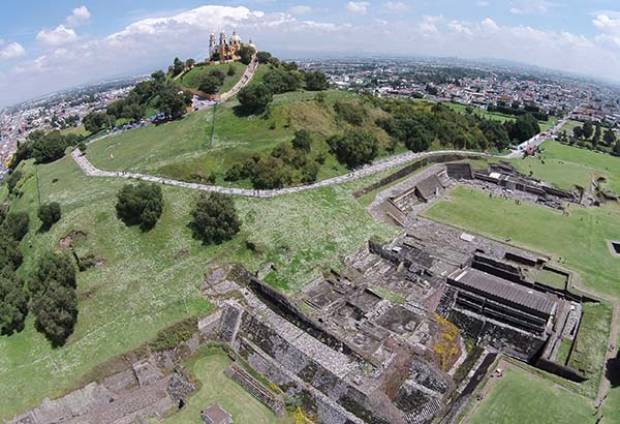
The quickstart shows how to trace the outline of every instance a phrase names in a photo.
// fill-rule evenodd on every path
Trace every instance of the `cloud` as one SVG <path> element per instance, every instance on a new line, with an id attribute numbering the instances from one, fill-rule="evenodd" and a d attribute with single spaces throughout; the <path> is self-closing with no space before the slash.
<path id="1" fill-rule="evenodd" d="M 72 42 L 77 39 L 77 34 L 73 29 L 66 27 L 62 24 L 51 30 L 44 29 L 40 31 L 37 35 L 36 39 L 43 44 L 49 46 L 58 46 Z"/>
<path id="2" fill-rule="evenodd" d="M 592 22 L 595 27 L 602 33 L 597 36 L 597 38 L 600 42 L 614 44 L 612 45 L 620 46 L 620 13 L 614 12 L 607 12 L 596 15 Z"/>
<path id="3" fill-rule="evenodd" d="M 289 13 L 293 15 L 298 15 L 296 16 L 307 14 L 311 12 L 312 10 L 313 9 L 309 6 L 305 5 L 298 5 L 290 7 L 289 9 Z"/>
<path id="4" fill-rule="evenodd" d="M 365 14 L 368 12 L 368 8 L 370 5 L 370 3 L 365 1 L 357 2 L 353 1 L 349 1 L 345 7 L 348 12 L 358 14 Z"/>
<path id="5" fill-rule="evenodd" d="M 290 10 L 277 13 L 266 13 L 248 8 L 210 5 L 138 20 L 104 37 L 79 38 L 73 29 L 65 27 L 44 32 L 40 37 L 42 52 L 36 59 L 23 60 L 2 69 L 0 88 L 2 102 L 14 102 L 49 91 L 112 77 L 146 74 L 158 69 L 165 69 L 174 57 L 204 59 L 207 53 L 209 35 L 212 31 L 225 30 L 229 35 L 234 28 L 246 40 L 252 38 L 259 48 L 269 50 L 285 58 L 287 50 L 295 55 L 332 53 L 346 55 L 353 51 L 361 54 L 451 56 L 470 58 L 499 58 L 535 64 L 540 66 L 616 79 L 620 78 L 620 43 L 616 43 L 620 15 L 602 13 L 592 16 L 592 27 L 599 35 L 587 37 L 575 33 L 545 30 L 519 25 L 503 25 L 488 17 L 479 21 L 451 20 L 438 15 L 406 20 L 381 18 L 388 20 L 370 19 L 360 24 L 322 20 L 304 20 L 292 14 Z M 0 43 L 0 55 L 1 59 L 23 55 L 23 49 Z M 76 41 L 65 45 L 67 39 Z M 62 35 L 56 40 L 52 35 Z"/>
<path id="6" fill-rule="evenodd" d="M 16 42 L 12 42 L 7 44 L 2 40 L 0 40 L 0 60 L 8 60 L 18 58 L 25 55 L 26 52 L 22 45 Z"/>
<path id="7" fill-rule="evenodd" d="M 552 8 L 557 7 L 560 5 L 546 0 L 516 0 L 511 3 L 510 13 L 519 15 L 536 14 L 545 14 Z"/>
<path id="8" fill-rule="evenodd" d="M 385 9 L 386 9 L 391 12 L 404 12 L 409 11 L 410 7 L 407 3 L 400 1 L 387 1 L 384 5 Z"/>
<path id="9" fill-rule="evenodd" d="M 91 13 L 86 6 L 81 6 L 73 9 L 72 13 L 66 20 L 68 25 L 72 27 L 80 25 L 85 23 L 89 21 L 91 17 Z"/>

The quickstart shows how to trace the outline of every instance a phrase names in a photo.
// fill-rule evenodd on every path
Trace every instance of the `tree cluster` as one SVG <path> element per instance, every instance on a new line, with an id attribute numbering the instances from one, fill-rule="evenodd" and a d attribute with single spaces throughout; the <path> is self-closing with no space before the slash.
<path id="1" fill-rule="evenodd" d="M 206 94 L 211 95 L 217 94 L 220 90 L 225 80 L 226 76 L 221 70 L 216 69 L 204 76 L 202 78 L 199 85 L 199 89 Z M 234 76 L 234 67 L 230 66 L 229 71 L 232 70 Z"/>
<path id="2" fill-rule="evenodd" d="M 116 210 L 118 218 L 122 220 L 127 226 L 138 225 L 143 231 L 147 231 L 151 229 L 155 226 L 161 215 L 163 210 L 163 197 L 160 185 L 141 182 L 135 185 L 129 184 L 122 187 L 117 196 Z"/>
<path id="3" fill-rule="evenodd" d="M 36 163 L 47 163 L 52 162 L 63 157 L 67 148 L 75 146 L 81 142 L 85 137 L 77 134 L 63 134 L 57 130 L 46 132 L 41 130 L 37 130 L 30 133 L 25 141 L 19 143 L 15 154 L 11 163 L 11 168 L 15 169 L 20 162 L 34 157 Z"/>
<path id="4" fill-rule="evenodd" d="M 28 295 L 25 289 L 23 281 L 15 273 L 22 263 L 22 255 L 19 249 L 19 244 L 28 229 L 27 214 L 16 214 L 8 212 L 8 206 L 2 205 L 0 209 L 0 334 L 9 335 L 22 330 L 28 313 Z M 17 222 L 26 225 L 26 230 L 13 231 L 11 227 Z"/>
<path id="5" fill-rule="evenodd" d="M 29 287 L 32 298 L 32 311 L 35 316 L 35 327 L 46 336 L 53 346 L 61 346 L 72 333 L 78 316 L 78 301 L 76 291 L 76 272 L 73 260 L 69 255 L 47 252 L 40 257 L 36 268 L 29 282 Z"/>
<path id="6" fill-rule="evenodd" d="M 268 155 L 255 155 L 248 159 L 242 164 L 234 164 L 227 172 L 224 178 L 228 181 L 236 181 L 246 179 L 250 180 L 255 189 L 275 189 L 294 184 L 310 183 L 316 181 L 320 165 L 324 159 L 319 155 L 311 155 L 312 138 L 307 130 L 301 130 L 296 132 L 290 143 L 283 143 L 276 147 Z"/>
<path id="7" fill-rule="evenodd" d="M 241 224 L 232 198 L 219 193 L 202 193 L 198 199 L 196 204 L 191 214 L 192 218 L 190 225 L 195 237 L 200 240 L 205 244 L 219 244 L 230 239 L 240 231 Z"/>
<path id="8" fill-rule="evenodd" d="M 263 77 L 262 82 L 248 86 L 241 90 L 238 96 L 241 107 L 241 111 L 246 114 L 258 114 L 264 112 L 273 99 L 273 95 L 296 91 L 302 88 L 311 91 L 321 91 L 330 87 L 324 74 L 320 72 L 307 72 L 300 70 L 295 62 L 281 62 L 276 58 L 267 52 L 259 52 L 257 56 L 260 63 L 268 64 L 269 69 Z"/>
<path id="9" fill-rule="evenodd" d="M 365 130 L 359 129 L 348 130 L 345 134 L 332 136 L 328 141 L 331 152 L 335 155 L 339 162 L 343 163 L 351 169 L 372 162 L 378 154 L 379 146 L 377 138 L 371 133 Z"/>
<path id="10" fill-rule="evenodd" d="M 137 84 L 126 97 L 109 104 L 105 111 L 92 112 L 84 117 L 83 122 L 85 129 L 93 134 L 102 130 L 113 128 L 117 120 L 124 119 L 132 121 L 137 121 L 143 118 L 148 107 L 154 107 L 170 119 L 177 119 L 183 116 L 191 102 L 191 94 L 185 91 L 173 81 L 167 79 L 163 71 L 158 71 L 151 74 L 151 79 Z"/>
<path id="11" fill-rule="evenodd" d="M 495 105 L 488 105 L 487 110 L 491 112 L 496 112 L 501 113 L 507 115 L 520 116 L 528 113 L 532 115 L 536 120 L 541 121 L 547 121 L 549 118 L 549 114 L 541 110 L 538 106 L 530 104 L 521 107 L 520 103 L 516 102 L 508 106 L 505 102 L 500 101 Z"/>
<path id="12" fill-rule="evenodd" d="M 574 127 L 571 134 L 568 134 L 566 130 L 561 131 L 558 135 L 557 140 L 561 143 L 578 146 L 592 150 L 596 150 L 618 156 L 620 156 L 620 141 L 616 133 L 613 128 L 608 127 L 603 130 L 601 123 L 593 123 L 588 121 Z"/>

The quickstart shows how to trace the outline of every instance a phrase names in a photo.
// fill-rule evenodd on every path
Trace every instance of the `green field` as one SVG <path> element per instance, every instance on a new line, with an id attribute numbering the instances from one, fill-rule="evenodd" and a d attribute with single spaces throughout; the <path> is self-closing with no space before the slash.
<path id="1" fill-rule="evenodd" d="M 160 422 L 168 424 L 187 424 L 192 423 L 201 424 L 200 412 L 215 403 L 231 414 L 235 423 L 253 423 L 260 424 L 292 422 L 286 418 L 279 419 L 265 406 L 252 396 L 242 387 L 227 377 L 224 372 L 232 362 L 224 352 L 211 348 L 203 348 L 185 366 L 199 382 L 200 386 L 198 392 L 191 396 L 186 406 L 183 410 Z"/>
<path id="2" fill-rule="evenodd" d="M 213 172 L 217 175 L 217 184 L 226 184 L 223 178 L 226 171 L 235 163 L 241 163 L 254 154 L 268 152 L 280 143 L 292 140 L 295 131 L 302 128 L 310 130 L 314 137 L 313 150 L 325 153 L 326 159 L 319 172 L 319 180 L 348 172 L 328 151 L 326 137 L 342 130 L 336 121 L 332 108 L 326 108 L 314 101 L 316 94 L 311 92 L 296 92 L 276 96 L 268 118 L 255 116 L 241 117 L 235 114 L 236 101 L 229 102 L 217 108 L 213 141 L 211 141 L 213 109 L 190 113 L 181 120 L 160 125 L 138 129 L 101 140 L 88 147 L 88 158 L 98 167 L 102 169 L 139 171 L 172 178 L 190 180 L 200 175 L 207 176 Z M 338 100 L 350 98 L 351 94 L 335 91 L 326 92 L 326 102 L 331 105 Z M 387 141 L 387 134 L 369 122 L 367 127 L 377 133 L 380 140 Z"/>
<path id="3" fill-rule="evenodd" d="M 581 371 L 585 375 L 589 377 L 589 380 L 580 385 L 580 391 L 585 394 L 594 397 L 597 393 L 601 377 L 604 370 L 602 366 L 605 360 L 610 332 L 610 326 L 612 313 L 612 309 L 610 305 L 604 303 L 600 304 L 584 304 L 582 320 L 572 351 L 568 361 L 569 366 Z"/>
<path id="4" fill-rule="evenodd" d="M 216 64 L 200 65 L 196 66 L 182 76 L 178 81 L 182 85 L 191 89 L 198 89 L 204 76 L 208 75 L 212 72 L 218 70 L 224 73 L 226 77 L 220 89 L 220 94 L 229 91 L 241 78 L 246 68 L 246 66 L 239 62 L 234 62 L 229 64 Z M 231 76 L 227 75 L 228 69 L 232 66 L 235 70 L 235 74 Z"/>
<path id="5" fill-rule="evenodd" d="M 449 198 L 438 203 L 425 213 L 430 218 L 498 239 L 548 254 L 568 268 L 579 272 L 582 278 L 584 287 L 598 293 L 620 298 L 620 261 L 611 255 L 608 248 L 607 240 L 620 238 L 620 210 L 613 206 L 598 208 L 571 207 L 568 216 L 548 208 L 525 203 L 518 205 L 513 200 L 493 198 L 479 190 L 458 187 L 450 193 Z"/>
<path id="6" fill-rule="evenodd" d="M 593 416 L 594 410 L 590 400 L 579 395 L 575 394 L 560 386 L 550 383 L 550 381 L 516 366 L 512 366 L 504 370 L 503 376 L 489 383 L 494 385 L 479 403 L 474 400 L 474 414 L 467 419 L 467 424 L 520 424 L 525 423 L 548 424 L 583 424 L 596 422 Z"/>
<path id="7" fill-rule="evenodd" d="M 588 187 L 592 180 L 602 176 L 608 178 L 608 188 L 620 194 L 620 158 L 607 154 L 565 145 L 554 141 L 548 141 L 543 144 L 542 154 L 521 160 L 511 161 L 521 172 L 531 175 L 564 189 L 569 189 L 576 185 L 583 187 Z"/>
<path id="8" fill-rule="evenodd" d="M 188 228 L 189 214 L 197 195 L 194 191 L 163 186 L 165 205 L 162 217 L 154 229 L 146 234 L 135 228 L 127 228 L 115 216 L 114 206 L 116 195 L 123 181 L 85 177 L 69 156 L 54 163 L 38 167 L 41 202 L 58 201 L 62 204 L 63 218 L 48 233 L 36 234 L 32 229 L 22 244 L 26 260 L 20 271 L 25 276 L 32 268 L 36 257 L 45 249 L 58 249 L 60 239 L 76 229 L 88 234 L 80 244 L 79 251 L 92 253 L 103 261 L 103 265 L 78 274 L 79 317 L 75 331 L 63 348 L 55 349 L 34 329 L 31 316 L 24 331 L 10 337 L 0 337 L 0 421 L 36 405 L 46 396 L 58 396 L 78 383 L 85 373 L 110 358 L 135 348 L 155 336 L 159 330 L 189 315 L 209 313 L 211 306 L 199 293 L 205 275 L 211 264 L 234 261 L 242 263 L 254 272 L 271 263 L 276 270 L 269 273 L 267 280 L 281 289 L 295 291 L 324 270 L 339 266 L 342 256 L 353 251 L 374 234 L 388 238 L 395 235 L 395 229 L 375 222 L 351 196 L 352 191 L 379 178 L 375 177 L 346 186 L 323 189 L 269 200 L 235 199 L 243 223 L 242 232 L 233 240 L 219 246 L 205 247 L 193 239 Z M 38 229 L 36 180 L 30 161 L 24 168 L 25 177 L 19 187 L 25 193 L 13 205 L 14 210 L 28 210 L 31 217 L 31 228 Z M 263 246 L 264 252 L 256 253 L 246 248 L 246 239 Z"/>

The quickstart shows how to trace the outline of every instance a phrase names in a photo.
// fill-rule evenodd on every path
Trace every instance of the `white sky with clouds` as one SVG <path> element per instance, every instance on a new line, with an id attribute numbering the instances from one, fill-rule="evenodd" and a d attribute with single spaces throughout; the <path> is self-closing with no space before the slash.
<path id="1" fill-rule="evenodd" d="M 169 11 L 142 9 L 138 12 L 119 10 L 114 16 L 119 20 L 98 19 L 98 8 L 91 3 L 69 7 L 58 17 L 58 7 L 64 0 L 57 4 L 55 18 L 38 17 L 42 23 L 36 28 L 22 29 L 0 21 L 0 106 L 59 89 L 109 77 L 147 72 L 164 66 L 176 56 L 203 59 L 207 52 L 209 32 L 225 29 L 229 34 L 234 28 L 246 39 L 251 36 L 260 48 L 276 52 L 339 53 L 349 56 L 367 54 L 453 56 L 468 58 L 489 58 L 506 59 L 620 81 L 620 1 L 616 11 L 608 8 L 608 2 L 592 0 L 592 9 L 572 7 L 571 2 L 536 0 L 464 0 L 450 8 L 451 1 L 330 1 L 284 2 L 268 0 L 253 0 L 242 6 L 200 5 Z M 119 25 L 103 25 L 102 22 L 124 22 Z"/>

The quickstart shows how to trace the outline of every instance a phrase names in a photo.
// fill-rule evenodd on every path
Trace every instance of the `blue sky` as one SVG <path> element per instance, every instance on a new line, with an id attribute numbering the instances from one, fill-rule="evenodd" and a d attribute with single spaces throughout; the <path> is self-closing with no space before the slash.
<path id="1" fill-rule="evenodd" d="M 284 55 L 306 53 L 425 55 L 507 59 L 604 78 L 620 80 L 620 2 L 616 0 L 366 0 L 283 1 L 275 0 L 221 1 L 105 0 L 91 1 L 57 0 L 53 1 L 1 0 L 0 5 L 0 106 L 55 90 L 110 77 L 146 72 L 165 66 L 174 56 L 204 58 L 210 31 L 237 29 L 244 38 L 253 38 L 260 48 Z"/>

